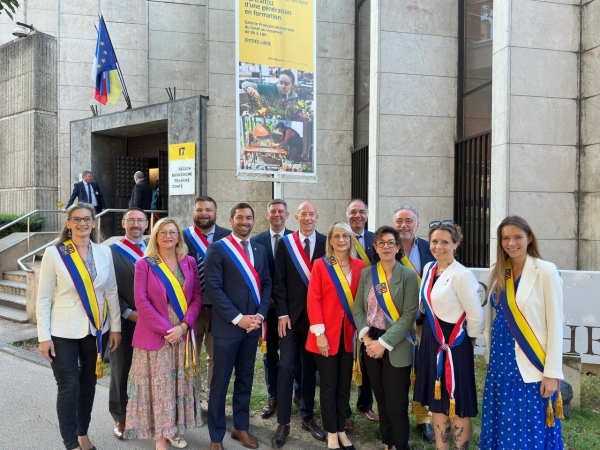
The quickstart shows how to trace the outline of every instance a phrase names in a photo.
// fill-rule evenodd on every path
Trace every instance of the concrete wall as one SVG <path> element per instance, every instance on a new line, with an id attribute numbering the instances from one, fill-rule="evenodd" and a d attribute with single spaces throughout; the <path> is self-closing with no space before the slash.
<path id="1" fill-rule="evenodd" d="M 543 257 L 554 262 L 562 269 L 577 269 L 578 185 L 578 58 L 580 31 L 580 16 L 579 0 L 569 0 L 558 3 L 528 0 L 502 0 L 494 2 L 492 148 L 491 261 L 495 261 L 496 227 L 506 215 L 521 215 L 528 221 L 538 237 Z"/>
<path id="2" fill-rule="evenodd" d="M 453 212 L 454 141 L 456 125 L 456 107 L 458 31 L 456 2 L 429 0 L 371 0 L 371 48 L 369 174 L 369 205 L 373 219 L 368 222 L 371 228 L 391 222 L 394 210 L 402 204 L 411 204 L 420 210 L 420 223 L 451 217 Z M 426 234 L 427 228 L 422 226 L 418 234 Z"/>

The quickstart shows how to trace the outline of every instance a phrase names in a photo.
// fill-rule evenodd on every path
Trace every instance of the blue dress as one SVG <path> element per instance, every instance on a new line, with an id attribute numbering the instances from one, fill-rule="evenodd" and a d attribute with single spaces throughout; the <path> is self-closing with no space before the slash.
<path id="1" fill-rule="evenodd" d="M 496 315 L 492 329 L 491 351 L 483 398 L 482 426 L 479 449 L 484 450 L 560 450 L 564 448 L 561 431 L 561 420 L 555 419 L 555 427 L 545 427 L 546 410 L 548 401 L 539 394 L 541 382 L 525 383 L 517 366 L 515 350 L 515 341 L 508 326 L 501 306 L 492 302 Z M 516 280 L 515 287 L 516 292 L 520 280 Z M 556 393 L 552 398 L 553 404 L 556 399 Z"/>

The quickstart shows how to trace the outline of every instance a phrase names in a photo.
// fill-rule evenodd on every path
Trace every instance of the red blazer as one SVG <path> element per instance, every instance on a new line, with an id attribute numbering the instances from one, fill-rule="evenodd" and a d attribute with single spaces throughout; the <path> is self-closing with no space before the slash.
<path id="1" fill-rule="evenodd" d="M 169 329 L 173 328 L 168 319 L 168 301 L 165 287 L 145 259 L 139 259 L 135 265 L 134 295 L 136 308 L 139 314 L 134 333 L 132 344 L 134 348 L 151 351 L 158 350 L 164 346 L 164 337 Z M 189 306 L 183 320 L 192 328 L 195 323 L 201 309 L 202 299 L 197 267 L 195 260 L 189 256 L 185 256 L 179 263 L 186 280 L 184 292 Z"/>
<path id="2" fill-rule="evenodd" d="M 334 356 L 338 351 L 342 329 L 342 325 L 344 321 L 344 345 L 347 352 L 353 353 L 353 338 L 355 330 L 345 313 L 334 285 L 330 277 L 324 261 L 321 257 L 313 263 L 308 290 L 307 309 L 310 325 L 324 324 L 326 336 L 330 347 L 329 354 Z M 363 261 L 355 258 L 350 258 L 352 276 L 350 286 L 353 298 L 357 291 L 361 272 L 365 265 Z M 307 350 L 314 353 L 320 353 L 317 346 L 315 335 L 309 331 L 306 346 Z"/>

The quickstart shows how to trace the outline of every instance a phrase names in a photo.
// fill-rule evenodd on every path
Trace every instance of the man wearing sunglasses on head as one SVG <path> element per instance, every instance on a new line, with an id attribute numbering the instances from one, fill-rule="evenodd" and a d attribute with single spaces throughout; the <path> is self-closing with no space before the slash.
<path id="1" fill-rule="evenodd" d="M 427 263 L 435 260 L 430 250 L 429 241 L 415 236 L 419 226 L 419 214 L 417 209 L 409 205 L 403 205 L 396 210 L 393 217 L 393 227 L 400 232 L 401 244 L 404 255 L 401 261 L 403 265 L 414 270 L 418 275 L 420 284 L 423 268 Z M 435 437 L 434 432 L 431 426 L 431 414 L 428 409 L 419 405 L 416 415 L 417 430 L 422 439 L 431 443 L 435 443 Z M 418 311 L 416 321 L 416 329 L 419 341 L 420 343 L 423 321 L 423 317 L 420 311 Z"/>

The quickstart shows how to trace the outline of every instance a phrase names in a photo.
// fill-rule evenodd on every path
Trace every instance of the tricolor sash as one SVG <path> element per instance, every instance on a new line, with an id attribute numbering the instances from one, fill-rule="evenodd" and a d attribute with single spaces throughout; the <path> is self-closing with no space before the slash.
<path id="1" fill-rule="evenodd" d="M 371 266 L 371 262 L 368 257 L 365 251 L 357 237 L 354 234 L 354 241 L 357 254 L 357 257 L 362 260 L 365 264 L 366 268 L 367 267 Z"/>
<path id="2" fill-rule="evenodd" d="M 91 325 L 96 329 L 97 358 L 96 367 L 96 375 L 98 379 L 103 377 L 102 355 L 103 353 L 102 344 L 102 328 L 107 316 L 107 311 L 106 304 L 102 315 L 90 274 L 75 246 L 70 239 L 62 243 L 56 245 L 59 254 L 68 271 Z"/>
<path id="3" fill-rule="evenodd" d="M 422 282 L 422 278 L 408 257 L 404 254 L 402 255 L 401 261 L 402 265 L 415 271 L 416 275 L 417 274 L 419 286 L 420 287 Z"/>
<path id="4" fill-rule="evenodd" d="M 207 248 L 209 246 L 209 242 L 205 236 L 195 224 L 185 229 L 184 233 L 188 238 L 194 248 L 200 257 L 204 259 L 206 254 Z"/>
<path id="5" fill-rule="evenodd" d="M 159 256 L 147 256 L 143 258 L 148 262 L 153 272 L 159 279 L 165 288 L 170 303 L 179 320 L 183 321 L 188 308 L 187 300 L 183 289 L 180 283 L 168 266 Z M 191 339 L 192 351 L 193 375 L 198 376 L 197 367 L 195 345 L 195 335 L 189 327 L 185 337 L 185 376 L 189 379 L 189 344 Z"/>
<path id="6" fill-rule="evenodd" d="M 128 259 L 134 264 L 140 259 L 144 256 L 144 253 L 135 245 L 128 240 L 124 238 L 110 245 L 110 247 L 114 249 L 122 255 Z"/>
<path id="7" fill-rule="evenodd" d="M 352 315 L 354 300 L 348 281 L 340 266 L 333 256 L 329 258 L 325 256 L 322 258 L 330 278 L 334 285 L 338 294 L 338 298 L 344 310 L 346 315 L 354 329 L 357 329 Z"/>
<path id="8" fill-rule="evenodd" d="M 299 232 L 294 232 L 284 236 L 282 239 L 285 244 L 292 260 L 300 276 L 307 287 L 309 282 L 312 269 L 312 264 L 304 251 L 299 238 Z"/>
<path id="9" fill-rule="evenodd" d="M 435 273 L 437 266 L 437 262 L 430 265 L 423 278 L 423 282 L 421 286 L 421 299 L 430 323 L 434 336 L 440 345 L 438 349 L 436 358 L 437 364 L 437 372 L 435 385 L 434 398 L 438 400 L 441 399 L 441 377 L 443 368 L 445 367 L 445 385 L 450 398 L 450 409 L 449 414 L 450 418 L 455 417 L 455 403 L 454 394 L 455 386 L 454 367 L 451 349 L 461 344 L 465 337 L 466 333 L 465 327 L 466 311 L 461 315 L 454 327 L 447 343 L 445 339 L 437 317 L 434 312 L 431 297 L 431 293 L 433 286 Z"/>

